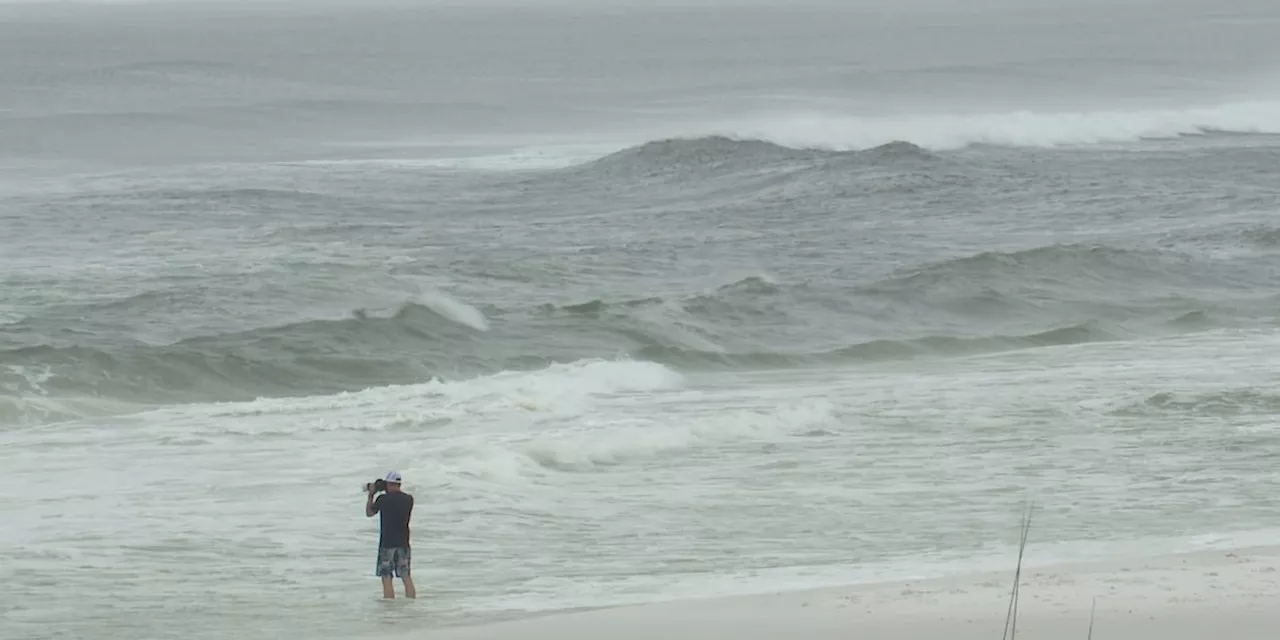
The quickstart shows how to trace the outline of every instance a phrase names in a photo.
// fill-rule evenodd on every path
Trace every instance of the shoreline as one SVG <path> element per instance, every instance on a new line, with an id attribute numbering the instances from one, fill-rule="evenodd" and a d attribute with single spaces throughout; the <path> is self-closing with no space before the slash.
<path id="1" fill-rule="evenodd" d="M 935 579 L 822 588 L 746 596 L 717 597 L 541 614 L 517 620 L 438 629 L 414 635 L 431 640 L 509 639 L 536 640 L 742 638 L 756 640 L 774 639 L 899 638 L 909 639 L 990 640 L 1003 635 L 1014 573 L 1012 561 L 1009 571 L 974 573 Z M 1113 562 L 1093 562 L 1024 568 L 1019 593 L 1018 633 L 1023 637 L 1053 640 L 1083 639 L 1089 635 L 1091 609 L 1096 601 L 1093 637 L 1132 640 L 1201 640 L 1221 636 L 1235 640 L 1272 639 L 1280 625 L 1280 545 L 1172 554 Z"/>

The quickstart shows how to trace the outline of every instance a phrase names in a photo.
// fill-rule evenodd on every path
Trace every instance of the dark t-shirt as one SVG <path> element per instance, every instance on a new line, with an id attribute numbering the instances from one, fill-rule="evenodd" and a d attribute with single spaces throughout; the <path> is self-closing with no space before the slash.
<path id="1" fill-rule="evenodd" d="M 412 495 L 402 492 L 387 492 L 375 499 L 373 509 L 375 513 L 380 513 L 381 532 L 379 544 L 380 548 L 409 547 L 410 528 L 409 523 L 414 503 Z"/>

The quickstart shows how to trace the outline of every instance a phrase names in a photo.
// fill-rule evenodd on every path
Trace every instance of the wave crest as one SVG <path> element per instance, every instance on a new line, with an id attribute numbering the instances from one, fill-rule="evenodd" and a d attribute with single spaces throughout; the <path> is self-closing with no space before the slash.
<path id="1" fill-rule="evenodd" d="M 949 357 L 1025 349 L 1119 340 L 1119 334 L 1088 324 L 1082 324 L 1057 328 L 1030 334 L 968 338 L 940 335 L 900 340 L 873 340 L 827 351 L 804 353 L 761 352 L 755 353 L 727 353 L 659 346 L 642 348 L 639 352 L 646 358 L 673 365 L 694 368 L 717 367 L 740 368 L 775 368 L 822 364 L 843 364 L 914 359 L 928 357 Z"/>
<path id="2" fill-rule="evenodd" d="M 870 293 L 891 293 L 905 290 L 915 293 L 931 290 L 968 291 L 975 288 L 986 290 L 1002 286 L 1075 287 L 1088 282 L 1107 283 L 1110 289 L 1119 286 L 1146 286 L 1152 279 L 1172 284 L 1183 284 L 1198 281 L 1220 285 L 1211 272 L 1203 272 L 1193 267 L 1191 257 L 1165 251 L 1121 249 L 1099 245 L 1065 244 L 1039 247 L 1009 252 L 991 251 L 944 260 L 911 269 L 862 289 Z"/>
<path id="3" fill-rule="evenodd" d="M 788 147 L 767 140 L 745 136 L 714 135 L 705 137 L 677 138 L 654 141 L 619 151 L 599 159 L 567 170 L 567 174 L 588 176 L 594 179 L 684 179 L 756 172 L 772 172 L 788 168 L 846 168 L 857 165 L 873 166 L 936 161 L 938 157 L 925 149 L 909 142 L 896 139 L 870 149 L 851 151 L 825 151 Z"/>
<path id="4" fill-rule="evenodd" d="M 651 177 L 694 170 L 702 172 L 733 171 L 756 168 L 776 162 L 812 157 L 812 153 L 788 148 L 767 142 L 755 140 L 735 140 L 721 135 L 691 139 L 670 139 L 654 141 L 619 151 L 587 164 L 585 168 L 602 175 L 629 177 Z"/>
<path id="5" fill-rule="evenodd" d="M 1103 110 L 1084 112 L 1042 112 L 1022 111 L 960 115 L 950 114 L 931 114 L 879 117 L 858 117 L 818 112 L 802 112 L 752 117 L 712 128 L 729 137 L 755 139 L 794 149 L 819 149 L 837 151 L 869 149 L 899 141 L 906 141 L 929 150 L 951 150 L 978 144 L 1014 147 L 1043 147 L 1126 142 L 1223 132 L 1280 134 L 1280 102 L 1254 101 L 1177 109 L 1147 110 Z"/>

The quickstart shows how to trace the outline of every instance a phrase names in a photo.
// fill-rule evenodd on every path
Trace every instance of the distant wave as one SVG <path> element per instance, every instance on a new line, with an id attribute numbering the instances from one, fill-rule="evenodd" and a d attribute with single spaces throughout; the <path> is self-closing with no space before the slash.
<path id="1" fill-rule="evenodd" d="M 1224 104 L 1216 106 L 1151 110 L 1105 110 L 1082 112 L 1042 112 L 1022 111 L 958 115 L 946 114 L 858 117 L 835 113 L 796 112 L 757 116 L 706 127 L 702 135 L 716 135 L 737 140 L 759 140 L 792 149 L 819 149 L 841 151 L 870 149 L 899 141 L 905 141 L 928 150 L 950 150 L 977 144 L 1020 147 L 1047 147 L 1114 142 L 1133 142 L 1148 138 L 1164 138 L 1220 132 L 1280 134 L 1280 102 L 1260 101 Z"/>
<path id="2" fill-rule="evenodd" d="M 612 178 L 637 179 L 688 178 L 736 174 L 755 171 L 775 171 L 779 168 L 789 166 L 800 169 L 841 167 L 885 165 L 904 162 L 926 162 L 938 159 L 932 153 L 911 143 L 896 140 L 862 151 L 825 151 L 790 148 L 766 141 L 747 139 L 733 139 L 723 136 L 664 139 L 625 149 L 596 160 L 561 171 L 563 175 L 584 175 L 593 179 Z"/>
<path id="3" fill-rule="evenodd" d="M 777 161 L 812 158 L 815 153 L 800 150 L 790 149 L 774 144 L 753 140 L 732 140 L 720 135 L 693 139 L 671 139 L 654 141 L 614 153 L 588 164 L 588 167 L 602 174 L 625 174 L 679 172 L 693 168 L 708 169 L 733 169 L 748 168 Z"/>
<path id="4" fill-rule="evenodd" d="M 97 73 L 106 76 L 141 76 L 145 77 L 156 76 L 167 81 L 187 79 L 204 81 L 212 77 L 225 76 L 238 78 L 252 73 L 256 70 L 249 66 L 198 60 L 159 60 L 153 61 L 106 65 L 98 69 Z"/>

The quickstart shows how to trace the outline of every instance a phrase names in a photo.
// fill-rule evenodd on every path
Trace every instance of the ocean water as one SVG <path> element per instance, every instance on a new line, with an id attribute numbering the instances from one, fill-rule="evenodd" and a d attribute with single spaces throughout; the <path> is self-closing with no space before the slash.
<path id="1" fill-rule="evenodd" d="M 1043 563 L 1280 541 L 1280 40 L 1280 4 L 1263 2 L 1036 2 L 732 3 L 306 3 L 0 3 L 0 638 L 363 638 L 568 609 L 936 575 L 1012 566 L 1025 503 L 1037 504 L 1028 561 Z M 399 469 L 418 502 L 412 531 L 419 601 L 382 603 L 373 570 L 378 522 L 363 517 L 360 484 Z"/>

